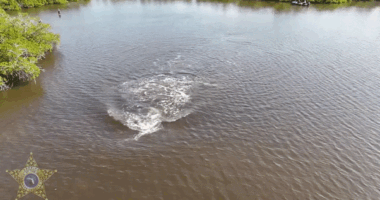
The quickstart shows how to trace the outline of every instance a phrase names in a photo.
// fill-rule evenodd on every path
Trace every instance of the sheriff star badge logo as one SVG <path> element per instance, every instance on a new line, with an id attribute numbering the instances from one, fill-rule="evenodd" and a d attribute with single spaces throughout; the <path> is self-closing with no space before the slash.
<path id="1" fill-rule="evenodd" d="M 19 187 L 16 199 L 14 200 L 18 200 L 23 197 L 30 193 L 32 193 L 46 200 L 47 200 L 44 183 L 47 180 L 55 173 L 58 171 L 56 170 L 39 169 L 37 163 L 34 159 L 33 157 L 33 153 L 31 152 L 28 160 L 25 167 L 24 168 L 20 170 L 18 169 L 11 171 L 6 170 L 6 172 L 10 174 L 18 183 Z"/>

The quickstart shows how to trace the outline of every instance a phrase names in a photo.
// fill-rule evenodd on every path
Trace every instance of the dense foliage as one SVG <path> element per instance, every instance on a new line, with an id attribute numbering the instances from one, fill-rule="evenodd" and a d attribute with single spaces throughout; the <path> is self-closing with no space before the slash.
<path id="1" fill-rule="evenodd" d="M 298 0 L 196 0 L 199 1 L 222 2 L 223 3 L 235 3 L 239 5 L 245 6 L 262 7 L 267 7 L 267 6 L 271 7 L 275 6 L 275 9 L 283 9 L 282 7 L 286 8 L 285 9 L 289 7 L 290 6 L 277 4 L 270 5 L 270 3 L 281 2 L 287 2 L 296 1 Z M 356 6 L 360 6 L 362 5 L 358 5 L 362 2 L 369 2 L 380 1 L 380 0 L 306 0 L 313 3 L 314 4 L 346 4 L 346 6 L 350 6 L 352 5 Z M 300 0 L 298 1 L 303 2 L 305 0 Z M 360 3 L 357 5 L 355 4 Z"/>
<path id="2" fill-rule="evenodd" d="M 334 4 L 349 3 L 353 0 L 306 0 L 308 1 L 314 3 L 312 2 L 317 3 L 321 3 Z M 282 1 L 294 1 L 292 0 L 279 0 Z M 302 2 L 305 0 L 299 0 Z"/>
<path id="3" fill-rule="evenodd" d="M 34 7 L 38 7 L 49 4 L 65 4 L 69 2 L 67 1 L 79 1 L 77 0 L 0 0 L 0 7 L 6 10 L 19 10 L 23 7 L 25 8 Z"/>
<path id="4" fill-rule="evenodd" d="M 4 90 L 10 87 L 15 83 L 19 81 L 25 81 L 34 80 L 40 73 L 40 69 L 36 64 L 39 59 L 43 58 L 46 52 L 52 50 L 54 44 L 59 43 L 59 35 L 49 32 L 50 28 L 50 24 L 39 23 L 38 19 L 30 17 L 25 14 L 20 14 L 16 17 L 11 17 L 0 8 L 0 90 Z"/>

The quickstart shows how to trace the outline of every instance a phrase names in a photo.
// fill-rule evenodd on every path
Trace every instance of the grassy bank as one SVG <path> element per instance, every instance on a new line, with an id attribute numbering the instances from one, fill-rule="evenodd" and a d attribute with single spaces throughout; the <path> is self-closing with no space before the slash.
<path id="1" fill-rule="evenodd" d="M 245 7 L 253 9 L 272 8 L 276 11 L 279 12 L 302 11 L 304 7 L 300 6 L 292 5 L 290 2 L 294 0 L 196 0 L 199 2 L 204 2 L 223 3 L 227 4 L 231 3 L 241 7 Z M 344 0 L 307 0 L 313 3 L 309 7 L 318 10 L 333 10 L 341 8 L 355 7 L 359 8 L 372 9 L 380 6 L 380 0 L 374 1 L 366 1 Z"/>
<path id="2" fill-rule="evenodd" d="M 212 2 L 231 3 L 235 3 L 238 5 L 256 5 L 264 4 L 262 5 L 269 6 L 265 3 L 273 4 L 281 2 L 290 2 L 295 0 L 199 0 L 197 1 L 206 2 Z M 380 1 L 380 0 L 369 0 L 365 1 L 347 0 L 307 0 L 314 4 L 354 4 L 363 2 L 364 3 L 368 3 L 378 1 Z M 299 0 L 302 1 L 304 0 Z"/>
<path id="3" fill-rule="evenodd" d="M 37 18 L 30 17 L 26 14 L 20 14 L 16 17 L 11 17 L 2 9 L 0 9 L 0 90 L 4 90 L 10 88 L 16 83 L 22 81 L 28 81 L 33 80 L 39 76 L 41 69 L 36 64 L 38 60 L 43 58 L 46 52 L 52 50 L 54 44 L 60 43 L 59 35 L 50 32 L 50 24 L 39 23 Z"/>
<path id="4" fill-rule="evenodd" d="M 65 4 L 69 2 L 76 2 L 79 0 L 0 0 L 0 7 L 4 9 L 5 10 L 19 10 L 22 8 L 39 7 L 44 5 L 53 4 Z"/>
<path id="5" fill-rule="evenodd" d="M 359 1 L 353 0 L 355 1 L 351 0 L 306 0 L 312 2 L 312 3 L 327 4 L 342 4 L 356 2 L 373 2 L 376 0 Z M 279 0 L 282 2 L 290 2 L 294 0 L 292 0 Z M 303 0 L 299 0 L 301 1 Z"/>

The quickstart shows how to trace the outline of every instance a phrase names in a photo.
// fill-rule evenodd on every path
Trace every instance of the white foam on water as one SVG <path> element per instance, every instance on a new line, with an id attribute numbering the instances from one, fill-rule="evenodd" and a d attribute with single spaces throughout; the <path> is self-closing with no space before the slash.
<path id="1" fill-rule="evenodd" d="M 108 111 L 109 115 L 131 129 L 140 132 L 132 139 L 138 140 L 141 136 L 155 132 L 163 128 L 161 122 L 172 122 L 186 116 L 191 113 L 191 109 L 189 109 L 189 104 L 191 100 L 191 91 L 194 82 L 191 77 L 184 76 L 176 77 L 164 75 L 158 75 L 152 77 L 140 79 L 135 81 L 128 81 L 118 86 L 117 91 L 121 99 L 122 104 L 118 105 L 109 106 Z"/>

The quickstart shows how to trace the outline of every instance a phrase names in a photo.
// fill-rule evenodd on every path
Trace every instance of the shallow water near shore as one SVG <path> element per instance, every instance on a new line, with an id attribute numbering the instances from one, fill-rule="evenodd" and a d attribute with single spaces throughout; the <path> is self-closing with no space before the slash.
<path id="1" fill-rule="evenodd" d="M 41 168 L 59 170 L 45 184 L 48 198 L 61 200 L 182 199 L 377 199 L 380 194 L 379 158 L 380 144 L 380 70 L 380 9 L 376 7 L 368 8 L 352 7 L 330 10 L 296 7 L 282 12 L 273 7 L 256 8 L 207 2 L 123 1 L 94 1 L 85 4 L 73 3 L 62 9 L 62 18 L 58 17 L 55 6 L 27 10 L 52 26 L 52 31 L 61 35 L 61 45 L 39 63 L 45 70 L 37 80 L 0 93 L 0 199 L 15 199 L 19 185 L 4 170 L 22 168 L 31 152 Z M 28 195 L 24 199 L 39 199 L 33 195 Z"/>

